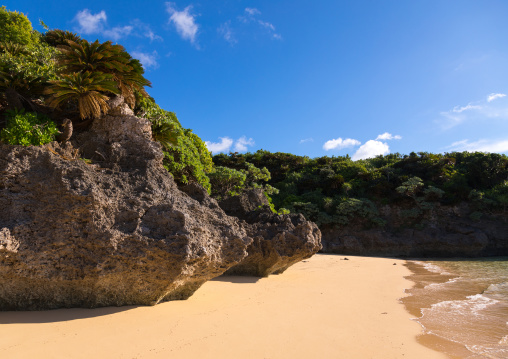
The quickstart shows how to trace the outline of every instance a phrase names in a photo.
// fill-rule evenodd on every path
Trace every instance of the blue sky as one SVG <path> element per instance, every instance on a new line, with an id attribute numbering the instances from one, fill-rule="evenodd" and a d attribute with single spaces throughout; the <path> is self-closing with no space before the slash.
<path id="1" fill-rule="evenodd" d="M 253 152 L 259 149 L 316 157 L 348 154 L 356 159 L 394 152 L 428 151 L 438 153 L 461 150 L 508 153 L 508 22 L 508 0 L 385 0 L 323 1 L 287 0 L 129 1 L 96 1 L 76 2 L 15 0 L 2 2 L 9 9 L 26 13 L 36 29 L 42 30 L 37 21 L 41 18 L 49 27 L 75 31 L 88 40 L 113 41 L 121 44 L 144 64 L 146 76 L 154 85 L 148 91 L 164 109 L 175 112 L 184 127 L 191 128 L 215 151 Z"/>

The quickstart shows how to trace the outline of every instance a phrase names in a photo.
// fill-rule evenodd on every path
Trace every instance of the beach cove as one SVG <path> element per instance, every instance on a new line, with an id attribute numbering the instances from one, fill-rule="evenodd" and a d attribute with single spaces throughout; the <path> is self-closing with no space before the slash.
<path id="1" fill-rule="evenodd" d="M 206 283 L 187 300 L 166 302 L 152 307 L 111 307 L 95 309 L 64 309 L 36 312 L 0 312 L 0 357 L 6 358 L 174 358 L 446 358 L 442 354 L 420 345 L 415 338 L 423 332 L 398 299 L 404 296 L 404 290 L 411 287 L 411 282 L 403 278 L 411 273 L 404 265 L 405 261 L 385 258 L 351 257 L 318 254 L 291 267 L 285 273 L 264 278 L 232 276 L 222 276 Z"/>

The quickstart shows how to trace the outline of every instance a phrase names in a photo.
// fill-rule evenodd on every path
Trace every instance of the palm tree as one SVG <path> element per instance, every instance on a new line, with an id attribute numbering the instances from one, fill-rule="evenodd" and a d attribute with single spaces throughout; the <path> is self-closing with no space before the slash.
<path id="1" fill-rule="evenodd" d="M 80 43 L 82 40 L 80 36 L 76 34 L 69 31 L 65 31 L 58 29 L 50 30 L 45 33 L 42 37 L 42 41 L 43 41 L 52 46 L 56 47 L 62 45 L 67 45 L 66 40 L 70 40 L 76 43 Z"/>
<path id="2" fill-rule="evenodd" d="M 61 80 L 51 81 L 51 85 L 45 90 L 45 93 L 51 95 L 48 104 L 52 107 L 56 108 L 70 101 L 77 101 L 81 119 L 90 118 L 98 118 L 109 110 L 107 103 L 109 97 L 104 93 L 109 93 L 118 94 L 119 92 L 115 83 L 110 75 L 98 72 L 91 72 L 87 71 L 82 73 L 74 73 L 63 75 Z"/>
<path id="3" fill-rule="evenodd" d="M 60 65 L 64 67 L 66 72 L 72 72 L 97 71 L 109 73 L 114 72 L 127 72 L 131 70 L 128 64 L 128 58 L 123 54 L 125 51 L 121 45 L 113 45 L 110 40 L 101 44 L 97 39 L 93 44 L 85 40 L 78 42 L 70 40 L 66 40 L 67 45 L 62 45 L 58 47 L 62 54 L 58 59 Z"/>
<path id="4" fill-rule="evenodd" d="M 141 96 L 145 97 L 149 96 L 144 87 L 147 86 L 151 86 L 151 84 L 148 80 L 143 77 L 144 70 L 139 60 L 131 58 L 129 54 L 125 52 L 129 59 L 128 65 L 133 69 L 128 72 L 122 73 L 113 73 L 113 77 L 117 83 L 119 89 L 127 104 L 132 108 L 134 108 L 136 104 L 136 98 L 135 93 L 138 92 Z"/>
<path id="5" fill-rule="evenodd" d="M 118 89 L 132 109 L 135 105 L 135 91 L 139 92 L 142 96 L 148 96 L 143 86 L 151 86 L 151 83 L 143 77 L 144 71 L 139 60 L 133 59 L 125 50 L 122 45 L 114 45 L 109 41 L 100 44 L 97 40 L 91 44 L 85 40 L 78 42 L 70 40 L 66 40 L 67 45 L 59 46 L 61 53 L 58 60 L 60 64 L 66 72 L 99 72 L 110 74 L 117 85 Z"/>

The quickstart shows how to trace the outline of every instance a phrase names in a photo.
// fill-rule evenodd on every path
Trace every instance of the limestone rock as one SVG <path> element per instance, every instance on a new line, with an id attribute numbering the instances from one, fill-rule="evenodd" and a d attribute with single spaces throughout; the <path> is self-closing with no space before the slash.
<path id="1" fill-rule="evenodd" d="M 58 145 L 31 147 L 0 145 L 0 310 L 31 310 L 70 307 L 88 307 L 134 305 L 152 305 L 162 301 L 187 298 L 205 281 L 220 275 L 245 257 L 252 239 L 238 219 L 228 216 L 216 205 L 204 205 L 179 190 L 170 175 L 161 165 L 162 155 L 157 143 L 152 142 L 148 121 L 131 116 L 116 117 L 107 116 L 93 126 L 93 130 L 72 143 L 81 150 L 80 156 L 71 158 L 51 149 Z M 96 156 L 97 162 L 91 164 L 80 159 L 85 154 Z"/>
<path id="2" fill-rule="evenodd" d="M 360 222 L 341 227 L 323 226 L 322 231 L 323 252 L 356 255 L 429 257 L 471 257 L 508 255 L 508 216 L 501 214 L 496 216 L 486 215 L 478 221 L 473 221 L 469 216 L 473 211 L 465 202 L 457 206 L 451 207 L 440 206 L 436 208 L 433 216 L 416 228 L 410 228 L 400 214 L 402 208 L 395 206 L 391 207 L 387 206 L 382 207 L 380 212 L 387 225 L 382 228 L 377 227 L 365 228 Z"/>
<path id="3" fill-rule="evenodd" d="M 129 107 L 125 101 L 124 97 L 121 95 L 115 95 L 108 100 L 107 103 L 109 107 L 108 115 L 113 116 L 130 116 L 134 115 L 134 113 L 130 107 Z"/>
<path id="4" fill-rule="evenodd" d="M 16 253 L 18 248 L 19 248 L 19 243 L 11 234 L 8 228 L 4 228 L 0 229 L 0 252 L 2 251 Z"/>
<path id="5" fill-rule="evenodd" d="M 268 202 L 261 189 L 254 189 L 242 194 L 220 202 L 220 206 L 228 214 L 239 218 L 245 221 L 244 226 L 249 236 L 255 240 L 247 249 L 249 255 L 242 261 L 227 271 L 226 274 L 237 275 L 267 276 L 271 274 L 280 274 L 293 264 L 310 257 L 321 249 L 321 233 L 316 224 L 305 219 L 302 214 L 280 215 L 272 213 L 268 206 Z"/>

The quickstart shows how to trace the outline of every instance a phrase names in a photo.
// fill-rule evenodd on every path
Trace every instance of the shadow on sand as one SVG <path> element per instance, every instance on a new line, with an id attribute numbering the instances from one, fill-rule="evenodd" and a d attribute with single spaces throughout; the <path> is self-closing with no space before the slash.
<path id="1" fill-rule="evenodd" d="M 62 322 L 81 319 L 85 319 L 114 314 L 138 308 L 141 306 L 125 306 L 123 307 L 108 307 L 89 309 L 79 308 L 46 310 L 42 311 L 0 311 L 0 325 L 5 324 L 25 324 L 48 323 Z M 255 283 L 261 279 L 260 277 L 246 276 L 237 276 L 223 275 L 210 280 L 213 281 L 226 282 L 238 284 Z"/>
<path id="2" fill-rule="evenodd" d="M 0 325 L 5 324 L 33 324 L 50 323 L 70 321 L 75 320 L 92 318 L 107 315 L 114 314 L 133 309 L 138 308 L 138 306 L 126 306 L 124 307 L 107 307 L 91 309 L 76 308 L 68 309 L 59 309 L 39 311 L 12 311 L 0 312 Z"/>
<path id="3" fill-rule="evenodd" d="M 261 278 L 260 277 L 248 276 L 241 276 L 227 275 L 223 275 L 218 277 L 217 277 L 210 280 L 210 281 L 214 281 L 225 282 L 241 284 L 250 283 L 254 283 L 258 282 Z"/>

